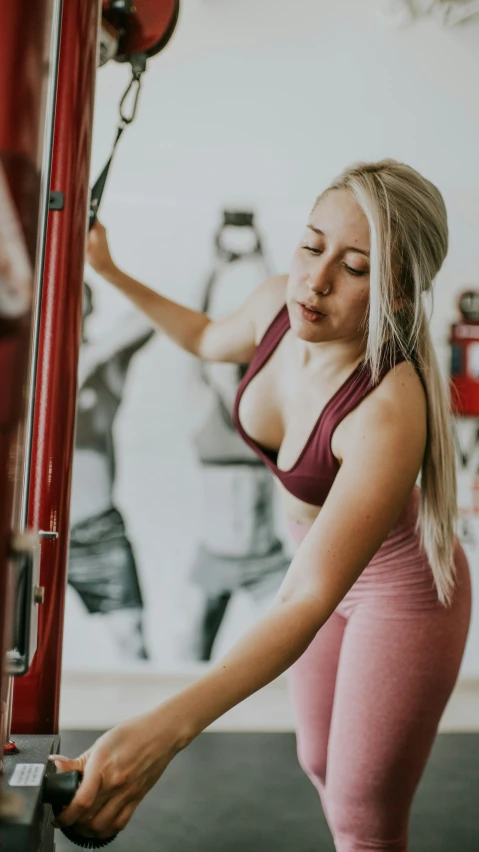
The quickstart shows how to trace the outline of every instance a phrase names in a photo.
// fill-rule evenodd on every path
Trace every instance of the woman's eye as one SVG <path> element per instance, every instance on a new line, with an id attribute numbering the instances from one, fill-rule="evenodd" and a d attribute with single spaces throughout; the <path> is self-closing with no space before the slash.
<path id="1" fill-rule="evenodd" d="M 349 274 L 359 277 L 363 276 L 367 274 L 367 270 L 358 270 L 348 266 L 347 264 L 344 264 L 345 268 Z"/>
<path id="2" fill-rule="evenodd" d="M 310 246 L 306 245 L 303 245 L 302 248 L 307 251 L 311 253 L 311 254 L 318 255 L 322 253 L 322 249 L 314 248 Z"/>

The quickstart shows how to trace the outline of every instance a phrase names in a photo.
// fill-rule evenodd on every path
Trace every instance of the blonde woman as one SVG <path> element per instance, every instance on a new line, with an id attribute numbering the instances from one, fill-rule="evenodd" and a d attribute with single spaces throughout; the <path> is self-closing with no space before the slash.
<path id="1" fill-rule="evenodd" d="M 235 315 L 217 322 L 168 300 L 125 275 L 112 262 L 104 230 L 98 224 L 89 241 L 89 262 L 134 302 L 165 333 L 185 349 L 205 360 L 250 363 L 236 400 L 236 424 L 241 435 L 275 474 L 298 549 L 272 608 L 209 673 L 163 704 L 105 734 L 80 759 L 57 759 L 58 768 L 84 771 L 82 786 L 60 821 L 65 825 L 77 824 L 104 837 L 125 826 L 137 805 L 176 754 L 226 711 L 289 669 L 300 763 L 317 789 L 338 851 L 404 852 L 408 847 L 408 822 L 412 801 L 460 668 L 470 621 L 470 584 L 467 560 L 455 536 L 456 502 L 455 466 L 447 397 L 431 342 L 423 300 L 447 253 L 447 217 L 441 193 L 430 182 L 404 164 L 389 160 L 348 168 L 316 201 L 293 259 L 290 275 L 268 279 Z"/>

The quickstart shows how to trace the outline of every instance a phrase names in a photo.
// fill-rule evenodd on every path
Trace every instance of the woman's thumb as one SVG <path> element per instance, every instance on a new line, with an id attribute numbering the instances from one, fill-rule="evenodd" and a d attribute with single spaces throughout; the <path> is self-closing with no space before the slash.
<path id="1" fill-rule="evenodd" d="M 88 757 L 88 753 L 84 753 L 78 757 L 73 759 L 60 755 L 50 755 L 49 760 L 53 762 L 58 770 L 62 772 L 72 771 L 76 770 L 83 773 Z"/>

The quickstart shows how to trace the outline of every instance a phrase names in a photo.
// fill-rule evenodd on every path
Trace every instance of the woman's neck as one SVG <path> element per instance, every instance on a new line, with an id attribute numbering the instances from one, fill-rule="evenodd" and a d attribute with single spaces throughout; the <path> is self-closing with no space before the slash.
<path id="1" fill-rule="evenodd" d="M 349 369 L 353 369 L 364 360 L 366 353 L 366 348 L 363 341 L 358 340 L 344 341 L 332 341 L 313 343 L 296 338 L 296 349 L 301 366 L 314 370 L 318 369 L 332 375 L 336 375 Z"/>

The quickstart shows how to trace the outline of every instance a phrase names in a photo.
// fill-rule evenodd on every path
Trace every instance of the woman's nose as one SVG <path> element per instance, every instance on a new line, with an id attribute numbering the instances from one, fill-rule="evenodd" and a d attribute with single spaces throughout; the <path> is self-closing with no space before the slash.
<path id="1" fill-rule="evenodd" d="M 315 269 L 310 271 L 307 282 L 310 290 L 314 293 L 320 293 L 329 292 L 332 286 L 331 271 L 326 262 L 320 263 L 315 266 Z"/>

